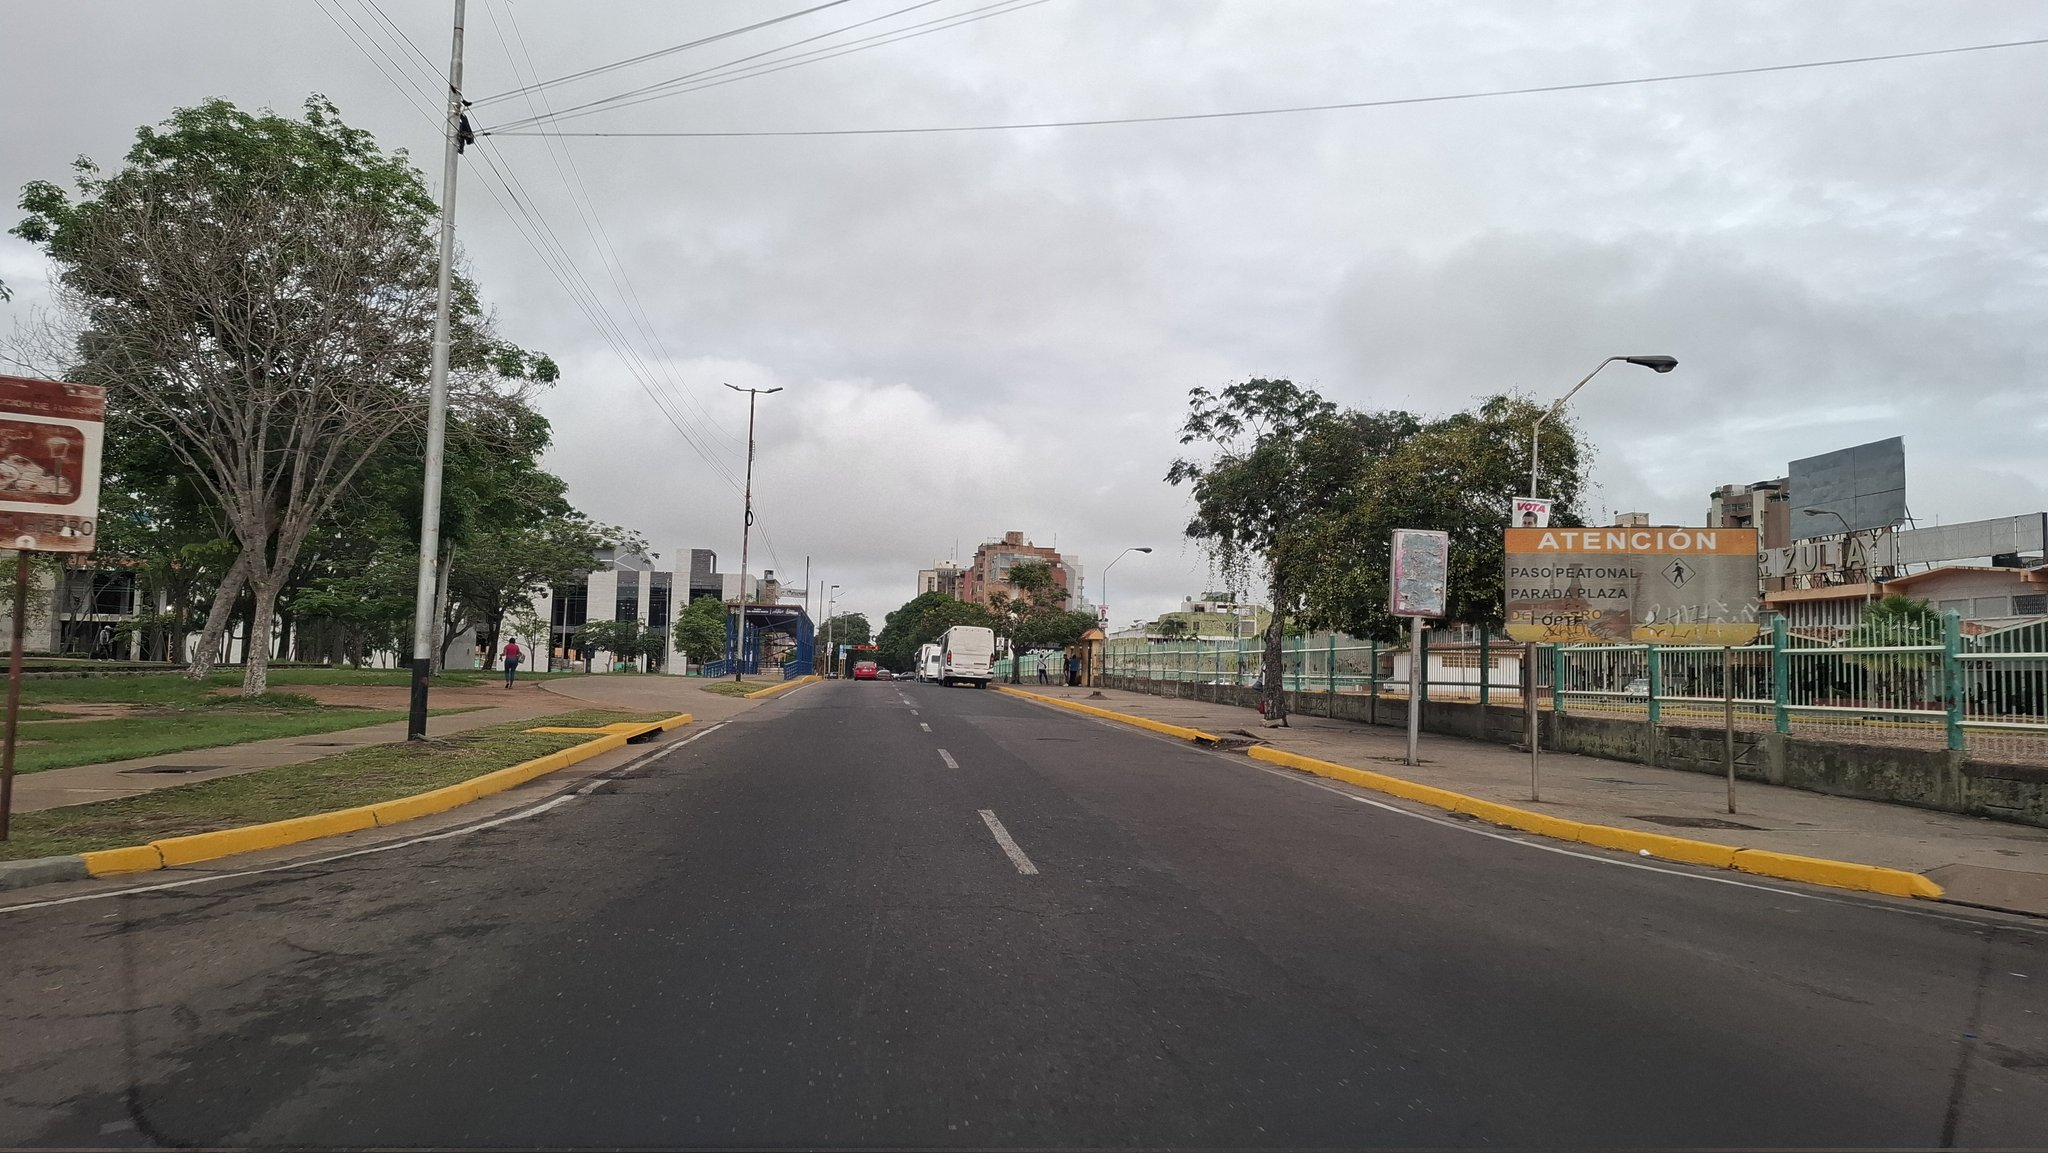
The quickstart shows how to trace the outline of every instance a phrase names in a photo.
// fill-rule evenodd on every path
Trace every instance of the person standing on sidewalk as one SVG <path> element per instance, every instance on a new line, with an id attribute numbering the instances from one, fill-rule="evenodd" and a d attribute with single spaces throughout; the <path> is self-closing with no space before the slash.
<path id="1" fill-rule="evenodd" d="M 510 638 L 505 646 L 502 654 L 504 667 L 505 679 L 504 684 L 507 689 L 513 687 L 517 669 L 525 654 L 515 638 Z"/>
<path id="2" fill-rule="evenodd" d="M 1048 664 L 1045 653 L 1039 653 L 1036 659 L 1037 682 L 1041 685 L 1049 685 Z"/>

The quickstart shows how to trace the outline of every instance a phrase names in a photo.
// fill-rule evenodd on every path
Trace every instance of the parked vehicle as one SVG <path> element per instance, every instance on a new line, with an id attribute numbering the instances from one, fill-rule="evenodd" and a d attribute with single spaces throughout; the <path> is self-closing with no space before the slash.
<path id="1" fill-rule="evenodd" d="M 876 663 L 869 661 L 860 661 L 855 664 L 852 675 L 854 680 L 877 680 L 879 671 Z"/>
<path id="2" fill-rule="evenodd" d="M 936 643 L 928 643 L 920 647 L 916 667 L 916 679 L 920 681 L 938 681 L 942 675 L 943 655 L 942 646 Z"/>
<path id="3" fill-rule="evenodd" d="M 985 689 L 991 679 L 995 637 L 990 627 L 957 625 L 948 629 L 940 639 L 941 659 L 938 679 L 946 686 L 962 683 L 969 683 Z"/>
<path id="4" fill-rule="evenodd" d="M 1647 677 L 1638 677 L 1628 681 L 1623 690 L 1623 694 L 1628 697 L 1635 698 L 1648 698 L 1650 690 L 1650 685 Z"/>
<path id="5" fill-rule="evenodd" d="M 892 681 L 896 679 L 896 675 L 892 670 L 885 668 L 881 668 L 877 670 L 876 679 L 886 681 Z"/>

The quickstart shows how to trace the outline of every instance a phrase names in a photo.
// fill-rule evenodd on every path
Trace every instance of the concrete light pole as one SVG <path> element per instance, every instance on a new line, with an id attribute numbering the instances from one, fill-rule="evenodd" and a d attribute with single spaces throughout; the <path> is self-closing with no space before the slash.
<path id="1" fill-rule="evenodd" d="M 780 392 L 782 387 L 766 389 L 742 388 L 726 383 L 726 388 L 749 395 L 749 423 L 745 488 L 743 498 L 744 511 L 743 524 L 742 569 L 735 608 L 733 666 L 733 680 L 738 683 L 742 678 L 742 665 L 744 649 L 745 609 L 747 601 L 748 553 L 751 523 L 754 519 L 751 506 L 751 479 L 755 454 L 755 407 L 758 396 Z"/>
<path id="2" fill-rule="evenodd" d="M 425 451 L 421 527 L 415 609 L 411 691 L 407 730 L 408 740 L 425 740 L 436 617 L 442 486 L 450 349 L 452 267 L 458 160 L 467 132 L 463 111 L 462 83 L 465 0 L 455 0 L 445 130 L 443 195 L 440 222 L 437 303 L 431 349 L 428 425 Z"/>
<path id="3" fill-rule="evenodd" d="M 829 587 L 825 611 L 826 619 L 826 668 L 828 677 L 836 677 L 837 672 L 836 655 L 836 648 L 833 642 L 833 624 L 832 607 L 836 602 L 836 594 L 841 586 L 834 584 Z"/>

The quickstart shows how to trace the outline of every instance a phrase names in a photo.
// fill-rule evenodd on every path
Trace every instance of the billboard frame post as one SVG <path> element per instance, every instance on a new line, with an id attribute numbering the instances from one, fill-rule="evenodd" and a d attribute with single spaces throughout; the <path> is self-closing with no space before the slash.
<path id="1" fill-rule="evenodd" d="M 1772 617 L 1772 675 L 1774 706 L 1774 729 L 1781 734 L 1788 734 L 1790 730 L 1789 687 L 1788 626 L 1787 619 L 1782 614 Z"/>
<path id="2" fill-rule="evenodd" d="M 1723 756 L 1726 784 L 1727 813 L 1732 814 L 1736 813 L 1735 784 L 1736 767 L 1735 746 L 1733 669 L 1732 646 L 1722 646 L 1723 715 Z"/>
<path id="3" fill-rule="evenodd" d="M 1537 697 L 1536 663 L 1538 646 L 1535 642 L 1527 642 L 1525 646 L 1522 667 L 1523 699 L 1528 749 L 1530 758 L 1530 798 L 1532 802 L 1540 801 L 1539 779 L 1540 775 L 1539 735 L 1540 731 Z"/>
<path id="4" fill-rule="evenodd" d="M 0 841 L 9 840 L 20 698 L 22 683 L 26 606 L 30 564 L 29 550 L 18 550 L 12 606 L 11 643 L 4 727 L 4 751 L 0 751 Z"/>
<path id="5" fill-rule="evenodd" d="M 1413 766 L 1419 765 L 1418 750 L 1421 701 L 1420 697 L 1421 687 L 1425 680 L 1422 671 L 1424 636 L 1423 617 L 1410 616 L 1410 662 L 1407 727 L 1406 765 Z"/>

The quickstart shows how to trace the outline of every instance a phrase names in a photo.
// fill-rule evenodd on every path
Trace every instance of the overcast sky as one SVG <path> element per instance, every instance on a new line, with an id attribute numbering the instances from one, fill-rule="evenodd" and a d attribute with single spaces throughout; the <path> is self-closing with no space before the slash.
<path id="1" fill-rule="evenodd" d="M 746 404 L 720 384 L 786 389 L 760 402 L 754 561 L 801 582 L 804 562 L 875 622 L 914 593 L 914 571 L 1012 529 L 1080 557 L 1094 598 L 1105 562 L 1133 544 L 1108 588 L 1118 622 L 1166 610 L 1211 583 L 1204 554 L 1184 537 L 1186 494 L 1162 483 L 1189 388 L 1284 375 L 1346 405 L 1448 412 L 1499 389 L 1554 399 L 1608 354 L 1670 353 L 1682 364 L 1667 377 L 1617 364 L 1586 388 L 1571 409 L 1597 450 L 1593 515 L 1642 509 L 1660 523 L 1701 524 L 1711 487 L 1780 476 L 1788 459 L 1892 435 L 1906 438 L 1910 511 L 1926 524 L 2048 509 L 2048 198 L 2048 46 L 1795 71 L 1455 102 L 1181 123 L 917 135 L 702 138 L 488 138 L 463 161 L 458 237 L 507 338 L 557 356 L 565 378 L 541 403 L 557 429 L 550 461 L 591 516 L 641 529 L 661 552 L 707 546 L 737 568 Z M 1044 0 L 915 38 L 558 124 L 565 131 L 695 131 L 889 128 L 1128 117 L 1418 97 L 1835 59 L 2048 37 L 2041 3 L 1365 3 L 1358 0 Z M 0 124 L 0 188 L 64 177 L 74 155 L 115 163 L 139 126 L 211 96 L 292 113 L 314 91 L 441 182 L 437 100 L 452 4 L 417 0 L 149 4 L 0 0 L 0 64 L 10 109 Z M 544 91 L 545 104 L 490 95 L 783 15 L 823 0 L 472 0 L 466 85 L 481 129 L 699 72 L 909 7 L 915 0 L 862 0 Z M 0 327 L 44 302 L 41 255 L 0 237 L 0 276 L 17 290 Z M 992 0 L 940 0 L 806 45 L 815 49 L 984 9 Z M 542 260 L 518 201 L 566 251 L 609 338 Z"/>

